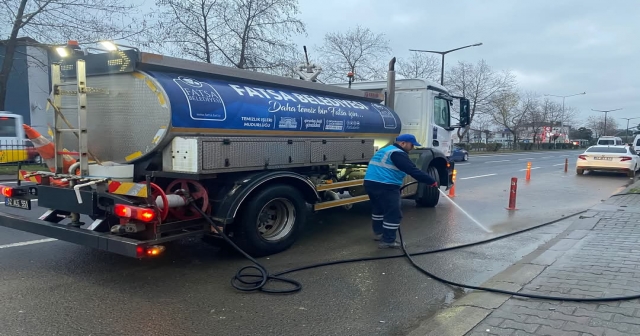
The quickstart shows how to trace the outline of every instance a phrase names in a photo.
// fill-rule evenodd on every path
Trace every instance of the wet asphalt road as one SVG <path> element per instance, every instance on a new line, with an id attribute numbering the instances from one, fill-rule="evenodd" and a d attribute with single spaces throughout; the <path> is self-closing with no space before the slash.
<path id="1" fill-rule="evenodd" d="M 287 275 L 304 283 L 302 293 L 284 296 L 237 292 L 228 282 L 238 268 L 248 264 L 242 258 L 195 240 L 184 241 L 171 246 L 160 259 L 136 260 L 109 254 L 58 241 L 19 246 L 15 244 L 44 238 L 0 227 L 0 335 L 404 335 L 433 313 L 464 293 L 422 276 L 401 259 L 349 264 L 305 271 Z M 403 228 L 409 249 L 416 251 L 445 247 L 479 240 L 531 226 L 584 210 L 632 182 L 627 176 L 611 174 L 591 174 L 576 176 L 574 169 L 577 152 L 562 151 L 554 153 L 526 153 L 472 156 L 469 162 L 457 164 L 458 180 L 454 201 L 492 233 L 488 233 L 445 199 L 434 209 L 417 209 L 410 200 L 404 202 Z M 369 204 L 364 202 L 347 211 L 339 209 L 323 212 L 311 217 L 304 237 L 290 250 L 261 261 L 273 272 L 312 263 L 347 258 L 389 255 L 395 252 L 378 250 L 370 237 Z M 561 232 L 566 224 L 560 223 L 486 245 L 441 254 L 416 257 L 418 262 L 441 276 L 470 284 L 480 284 Z M 506 211 L 510 177 L 519 177 L 517 211 Z M 532 161 L 532 177 L 529 183 L 524 182 L 526 161 Z M 563 173 L 564 160 L 569 157 L 569 173 Z M 17 214 L 21 210 L 0 209 Z M 35 218 L 45 210 L 31 213 Z"/>

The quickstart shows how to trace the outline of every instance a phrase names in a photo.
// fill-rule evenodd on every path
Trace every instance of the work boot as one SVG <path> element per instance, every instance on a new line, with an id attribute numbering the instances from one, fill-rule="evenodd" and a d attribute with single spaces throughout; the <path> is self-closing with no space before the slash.
<path id="1" fill-rule="evenodd" d="M 383 249 L 391 248 L 396 249 L 401 247 L 401 243 L 395 241 L 390 243 L 382 242 L 381 242 L 378 244 L 378 248 Z"/>
<path id="2" fill-rule="evenodd" d="M 373 236 L 373 240 L 376 241 L 380 241 L 382 238 L 382 234 L 378 234 L 374 233 Z"/>

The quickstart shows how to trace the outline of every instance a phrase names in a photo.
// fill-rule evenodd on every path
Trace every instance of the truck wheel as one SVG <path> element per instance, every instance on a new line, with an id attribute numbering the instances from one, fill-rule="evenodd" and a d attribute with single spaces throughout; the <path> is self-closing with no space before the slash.
<path id="1" fill-rule="evenodd" d="M 298 190 L 290 186 L 284 185 L 275 185 L 260 191 L 245 201 L 245 206 L 240 210 L 241 214 L 236 228 L 235 243 L 246 252 L 254 257 L 261 257 L 281 252 L 289 248 L 295 242 L 298 237 L 306 217 L 306 204 L 303 197 Z"/>
<path id="2" fill-rule="evenodd" d="M 576 169 L 576 174 L 579 175 L 583 175 L 584 171 L 583 169 Z"/>
<path id="3" fill-rule="evenodd" d="M 418 207 L 434 207 L 438 204 L 440 195 L 439 189 L 440 185 L 440 180 L 438 171 L 435 166 L 430 166 L 426 173 L 433 177 L 438 183 L 438 188 L 434 187 L 424 186 L 424 190 L 422 198 L 418 198 L 415 200 Z"/>
<path id="4" fill-rule="evenodd" d="M 627 174 L 628 177 L 633 178 L 636 176 L 636 171 L 634 170 L 630 170 L 632 171 L 628 171 Z"/>

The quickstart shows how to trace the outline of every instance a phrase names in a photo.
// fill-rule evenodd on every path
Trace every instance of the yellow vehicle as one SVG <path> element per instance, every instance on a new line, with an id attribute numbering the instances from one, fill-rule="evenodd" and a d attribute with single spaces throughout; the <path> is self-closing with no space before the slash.
<path id="1" fill-rule="evenodd" d="M 35 149 L 27 143 L 30 142 L 25 137 L 25 133 L 22 126 L 23 122 L 23 118 L 21 115 L 9 113 L 10 112 L 0 111 L 0 164 L 7 163 L 30 161 L 33 159 Z"/>

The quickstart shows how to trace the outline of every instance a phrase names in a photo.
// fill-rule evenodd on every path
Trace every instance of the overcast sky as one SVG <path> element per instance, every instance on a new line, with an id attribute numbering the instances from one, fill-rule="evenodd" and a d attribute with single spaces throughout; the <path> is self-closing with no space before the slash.
<path id="1" fill-rule="evenodd" d="M 624 108 L 608 115 L 616 118 L 622 128 L 627 124 L 621 117 L 640 117 L 640 2 L 635 0 L 613 0 L 608 2 L 591 0 L 522 1 L 510 0 L 457 0 L 453 1 L 403 0 L 300 0 L 301 17 L 307 25 L 308 36 L 297 39 L 301 45 L 306 44 L 308 48 L 321 44 L 324 34 L 329 31 L 345 30 L 358 24 L 386 34 L 397 57 L 407 56 L 409 49 L 447 50 L 482 41 L 483 46 L 465 49 L 447 55 L 445 61 L 448 66 L 460 61 L 475 62 L 484 58 L 494 69 L 510 69 L 516 74 L 521 88 L 542 94 L 569 95 L 586 91 L 586 95 L 566 98 L 566 105 L 575 107 L 580 111 L 579 118 L 586 119 L 590 114 L 603 115 L 590 109 L 606 110 Z M 630 122 L 638 124 L 640 118 Z"/>

